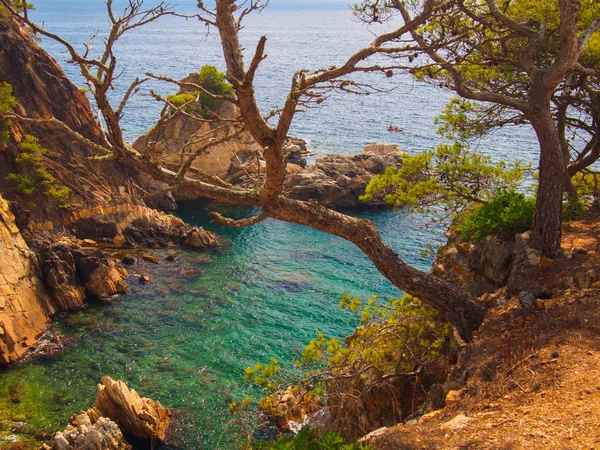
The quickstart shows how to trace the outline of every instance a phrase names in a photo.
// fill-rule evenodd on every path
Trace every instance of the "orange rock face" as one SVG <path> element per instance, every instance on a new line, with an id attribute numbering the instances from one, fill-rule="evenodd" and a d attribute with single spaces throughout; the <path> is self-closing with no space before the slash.
<path id="1" fill-rule="evenodd" d="M 86 412 L 94 423 L 101 417 L 106 417 L 117 423 L 124 434 L 152 441 L 164 441 L 166 431 L 170 423 L 171 412 L 159 403 L 147 398 L 141 398 L 134 389 L 130 389 L 121 381 L 116 381 L 106 375 L 98 386 L 97 400 L 93 408 Z"/>
<path id="2" fill-rule="evenodd" d="M 23 239 L 5 200 L 0 195 L 0 364 L 7 364 L 16 360 L 25 354 L 31 346 L 36 344 L 38 336 L 45 330 L 49 315 L 53 313 L 48 297 L 35 271 L 34 262 L 31 251 Z"/>

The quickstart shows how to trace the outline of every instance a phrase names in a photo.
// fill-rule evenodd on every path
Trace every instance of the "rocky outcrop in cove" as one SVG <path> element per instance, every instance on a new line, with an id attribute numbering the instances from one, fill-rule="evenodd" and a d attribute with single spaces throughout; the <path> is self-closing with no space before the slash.
<path id="1" fill-rule="evenodd" d="M 100 417 L 93 425 L 88 414 L 81 414 L 71 418 L 71 424 L 67 426 L 65 430 L 61 432 L 57 432 L 53 439 L 52 447 L 44 446 L 43 449 L 62 450 L 75 450 L 79 449 L 94 450 L 128 450 L 132 447 L 125 441 L 121 431 L 116 423 L 105 417 Z"/>
<path id="2" fill-rule="evenodd" d="M 382 155 L 365 153 L 353 155 L 328 155 L 318 159 L 315 164 L 300 172 L 288 176 L 285 187 L 285 193 L 292 198 L 307 201 L 312 200 L 317 201 L 321 204 L 336 208 L 352 208 L 386 206 L 383 201 L 360 202 L 359 197 L 364 194 L 366 186 L 375 175 L 382 174 L 387 167 L 399 168 L 402 163 L 403 154 L 399 152 L 391 152 Z"/>
<path id="3" fill-rule="evenodd" d="M 100 299 L 107 299 L 117 294 L 123 294 L 128 290 L 124 280 L 125 271 L 116 267 L 115 263 L 98 248 L 90 247 L 88 242 L 65 238 L 55 242 L 46 242 L 40 245 L 37 250 L 40 256 L 40 262 L 42 277 L 60 310 L 68 310 L 82 307 L 88 295 Z"/>
<path id="4" fill-rule="evenodd" d="M 56 433 L 51 447 L 46 446 L 42 448 L 56 450 L 73 450 L 77 449 L 100 450 L 128 450 L 132 448 L 125 438 L 140 439 L 149 443 L 151 447 L 157 442 L 164 441 L 166 431 L 170 424 L 171 411 L 159 403 L 147 398 L 141 398 L 134 389 L 130 390 L 122 381 L 116 381 L 105 375 L 98 386 L 97 400 L 93 408 L 71 417 L 69 425 L 61 432 Z"/>
<path id="5" fill-rule="evenodd" d="M 166 431 L 170 424 L 171 411 L 160 404 L 150 399 L 140 397 L 136 391 L 127 387 L 122 381 L 116 381 L 105 375 L 98 386 L 97 399 L 93 408 L 86 412 L 92 422 L 97 422 L 101 417 L 106 417 L 116 422 L 125 435 L 147 440 L 151 442 L 164 441 L 166 435 Z"/>

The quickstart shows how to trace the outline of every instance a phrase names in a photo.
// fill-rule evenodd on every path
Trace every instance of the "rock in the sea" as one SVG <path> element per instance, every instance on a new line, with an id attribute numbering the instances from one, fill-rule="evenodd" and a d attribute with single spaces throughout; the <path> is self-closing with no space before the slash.
<path id="1" fill-rule="evenodd" d="M 141 398 L 134 389 L 130 389 L 121 381 L 116 381 L 106 375 L 101 380 L 101 384 L 98 385 L 97 399 L 94 407 L 86 412 L 92 422 L 96 422 L 102 417 L 106 417 L 116 422 L 125 435 L 143 439 L 153 442 L 164 441 L 166 431 L 170 423 L 171 412 L 159 403 L 147 398 Z"/>
<path id="2" fill-rule="evenodd" d="M 64 310 L 75 309 L 82 306 L 87 294 L 101 299 L 105 299 L 117 294 L 123 294 L 128 290 L 124 278 L 124 273 L 117 268 L 114 262 L 99 248 L 81 246 L 81 241 L 74 239 L 64 239 L 54 242 L 45 242 L 38 245 L 38 251 L 43 279 L 53 295 L 59 309 Z"/>
<path id="3" fill-rule="evenodd" d="M 127 450 L 132 447 L 125 441 L 122 433 L 117 424 L 109 419 L 104 417 L 99 417 L 92 425 L 92 422 L 87 414 L 81 414 L 71 418 L 71 424 L 67 426 L 64 431 L 56 433 L 53 440 L 51 450 Z"/>
<path id="4" fill-rule="evenodd" d="M 144 260 L 150 262 L 154 264 L 159 264 L 160 262 L 160 258 L 150 255 L 143 255 L 142 258 Z"/>
<path id="5" fill-rule="evenodd" d="M 291 198 L 307 201 L 314 200 L 321 204 L 337 208 L 355 208 L 387 205 L 382 199 L 376 199 L 370 202 L 360 202 L 359 197 L 365 193 L 365 189 L 369 181 L 376 175 L 384 173 L 387 167 L 399 168 L 402 163 L 403 153 L 397 152 L 384 155 L 370 154 L 365 153 L 353 155 L 328 155 L 318 159 L 315 164 L 299 173 L 291 174 L 288 178 L 285 185 L 285 192 Z"/>
<path id="6" fill-rule="evenodd" d="M 189 231 L 184 240 L 183 245 L 193 248 L 201 248 L 212 247 L 217 245 L 217 241 L 211 234 L 200 227 L 198 227 Z"/>
<path id="7" fill-rule="evenodd" d="M 364 152 L 368 154 L 373 154 L 382 156 L 402 152 L 397 144 L 393 144 L 373 143 L 374 144 L 369 144 L 364 147 Z"/>
<path id="8" fill-rule="evenodd" d="M 143 284 L 150 282 L 151 280 L 150 276 L 149 276 L 146 274 L 141 274 L 138 279 L 140 283 L 145 283 Z"/>
<path id="9" fill-rule="evenodd" d="M 122 260 L 122 263 L 126 265 L 132 265 L 136 263 L 136 259 L 134 257 L 128 256 L 124 256 Z"/>

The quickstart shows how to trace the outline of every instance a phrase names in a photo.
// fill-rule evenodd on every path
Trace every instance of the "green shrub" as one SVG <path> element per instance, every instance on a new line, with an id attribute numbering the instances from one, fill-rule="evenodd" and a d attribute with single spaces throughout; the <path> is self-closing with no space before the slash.
<path id="1" fill-rule="evenodd" d="M 10 112 L 17 104 L 16 100 L 12 95 L 12 86 L 6 82 L 2 82 L 0 85 L 0 115 L 2 115 Z M 0 117 L 0 146 L 3 146 L 8 140 L 10 136 L 10 126 L 13 124 L 10 120 Z"/>
<path id="2" fill-rule="evenodd" d="M 30 196 L 40 192 L 45 197 L 56 201 L 60 204 L 65 204 L 70 195 L 70 189 L 57 183 L 54 176 L 42 165 L 43 155 L 47 153 L 47 150 L 41 146 L 37 138 L 31 135 L 25 135 L 24 139 L 19 145 L 20 155 L 15 159 L 18 169 L 18 173 L 9 173 L 5 179 L 15 193 Z"/>
<path id="3" fill-rule="evenodd" d="M 206 119 L 210 118 L 212 112 L 216 112 L 220 107 L 222 100 L 213 97 L 205 92 L 200 90 L 193 92 L 185 92 L 176 94 L 168 95 L 167 99 L 176 109 L 185 106 L 184 111 L 191 113 L 197 112 Z M 215 67 L 210 65 L 204 65 L 197 75 L 196 83 L 201 86 L 210 93 L 219 96 L 226 96 L 232 92 L 232 87 L 225 79 L 225 75 Z M 168 112 L 173 113 L 173 108 L 170 108 Z"/>
<path id="4" fill-rule="evenodd" d="M 479 152 L 471 152 L 463 143 L 457 142 L 452 145 L 440 144 L 435 150 L 403 157 L 402 166 L 398 169 L 389 166 L 384 173 L 373 177 L 367 186 L 362 200 L 370 200 L 376 197 L 383 197 L 387 203 L 395 207 L 405 207 L 421 212 L 454 217 L 478 202 L 488 201 L 503 191 L 516 189 L 528 168 L 517 161 L 509 164 L 503 161 L 493 162 L 489 156 Z"/>
<path id="5" fill-rule="evenodd" d="M 167 95 L 167 99 L 168 101 L 178 108 L 188 103 L 192 102 L 196 100 L 197 96 L 191 93 L 182 93 L 178 94 Z"/>
<path id="6" fill-rule="evenodd" d="M 291 436 L 284 436 L 273 442 L 256 442 L 251 445 L 251 449 L 288 450 L 369 450 L 374 448 L 363 443 L 355 442 L 347 442 L 343 437 L 336 433 L 323 431 L 318 429 L 308 428 L 303 428 L 298 434 Z"/>
<path id="7" fill-rule="evenodd" d="M 198 83 L 205 89 L 212 94 L 220 96 L 229 94 L 232 90 L 232 86 L 225 80 L 225 74 L 219 71 L 215 66 L 209 65 L 204 65 L 198 74 Z M 200 92 L 199 99 L 200 103 L 212 111 L 217 111 L 221 104 L 221 100 L 215 99 L 206 93 Z"/>
<path id="8" fill-rule="evenodd" d="M 470 211 L 467 211 L 458 228 L 461 233 L 476 240 L 480 240 L 489 235 L 497 233 L 517 233 L 526 231 L 530 229 L 532 225 L 535 206 L 535 199 L 526 197 L 524 194 L 513 191 L 506 191 L 496 196 L 491 200 Z"/>

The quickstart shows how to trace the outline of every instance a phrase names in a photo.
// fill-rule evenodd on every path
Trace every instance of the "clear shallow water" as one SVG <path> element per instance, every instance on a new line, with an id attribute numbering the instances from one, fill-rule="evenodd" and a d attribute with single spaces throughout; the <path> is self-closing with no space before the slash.
<path id="1" fill-rule="evenodd" d="M 320 232 L 271 220 L 243 230 L 223 229 L 207 222 L 207 214 L 192 204 L 185 204 L 178 213 L 189 222 L 221 232 L 232 243 L 218 252 L 181 251 L 176 262 L 164 261 L 157 265 L 141 261 L 131 268 L 130 292 L 123 300 L 106 305 L 92 305 L 82 311 L 62 315 L 55 328 L 70 338 L 68 349 L 52 359 L 16 366 L 0 374 L 0 409 L 8 417 L 27 419 L 32 426 L 51 430 L 63 428 L 71 414 L 93 405 L 96 384 L 103 374 L 122 379 L 143 394 L 159 400 L 177 411 L 176 417 L 181 431 L 174 436 L 174 443 L 184 448 L 229 448 L 230 441 L 218 441 L 229 427 L 228 405 L 232 400 L 259 393 L 242 380 L 244 368 L 274 356 L 288 367 L 294 351 L 300 351 L 319 329 L 329 336 L 345 336 L 352 327 L 345 321 L 349 316 L 337 306 L 342 292 L 368 299 L 374 292 L 384 297 L 398 295 L 398 291 L 377 272 L 359 250 L 342 240 Z M 392 245 L 411 262 L 425 269 L 431 261 L 419 257 L 419 252 L 432 237 L 414 226 L 414 218 L 400 214 L 377 213 L 370 216 L 385 232 Z M 22 403 L 14 404 L 8 400 L 8 388 L 23 381 Z M 136 283 L 136 273 L 150 274 L 152 280 L 147 286 Z M 151 253 L 164 258 L 168 250 L 156 250 Z M 235 216 L 242 213 L 228 208 L 224 212 Z M 401 238 L 408 233 L 412 238 L 410 242 Z"/>
<path id="2" fill-rule="evenodd" d="M 400 293 L 383 278 L 357 249 L 340 239 L 309 229 L 270 220 L 243 230 L 222 229 L 208 222 L 206 213 L 195 204 L 185 204 L 178 213 L 187 221 L 221 232 L 232 243 L 220 252 L 208 253 L 181 251 L 177 262 L 152 265 L 142 262 L 131 270 L 130 293 L 121 301 L 102 306 L 92 305 L 81 311 L 60 316 L 56 329 L 70 337 L 70 346 L 54 359 L 19 365 L 0 373 L 0 416 L 29 421 L 31 426 L 54 430 L 63 428 L 70 415 L 93 404 L 96 384 L 104 374 L 123 379 L 137 390 L 177 410 L 177 421 L 182 428 L 173 442 L 183 448 L 232 448 L 222 437 L 228 434 L 228 405 L 232 399 L 258 393 L 241 380 L 245 367 L 275 355 L 284 365 L 291 360 L 293 351 L 301 349 L 320 329 L 330 336 L 342 336 L 351 330 L 337 304 L 342 293 L 368 298 L 373 294 L 397 297 Z M 395 142 L 411 153 L 431 148 L 439 141 L 432 121 L 451 95 L 435 88 L 400 77 L 380 80 L 380 86 L 393 90 L 389 94 L 364 97 L 333 95 L 323 107 L 297 116 L 292 133 L 310 140 L 317 153 L 357 153 L 367 142 Z M 268 58 L 257 78 L 257 92 L 264 112 L 283 102 L 293 71 L 304 66 L 312 69 L 338 63 L 372 38 L 370 30 L 352 20 L 348 11 L 292 11 L 274 8 L 250 19 L 242 35 L 247 47 L 252 49 L 260 34 L 268 35 Z M 132 34 L 118 49 L 125 72 L 115 94 L 122 93 L 128 81 L 148 71 L 180 78 L 208 63 L 222 67 L 217 40 L 197 24 L 168 18 Z M 87 42 L 91 30 L 102 30 L 106 22 L 102 1 L 37 0 L 35 17 L 47 27 L 74 42 Z M 425 270 L 431 262 L 418 256 L 420 248 L 442 242 L 441 230 L 425 231 L 419 227 L 420 218 L 394 211 L 370 214 L 389 244 L 409 262 Z M 480 146 L 496 157 L 534 160 L 537 147 L 526 129 L 498 132 Z M 124 122 L 128 137 L 131 141 L 155 122 L 161 107 L 148 96 L 137 96 L 131 104 Z M 22 381 L 22 402 L 14 405 L 8 398 L 8 388 Z M 45 39 L 41 44 L 62 62 L 65 53 L 53 43 Z M 146 286 L 136 283 L 135 273 L 147 272 L 154 280 Z M 386 129 L 391 122 L 404 128 L 406 132 L 389 134 Z M 167 86 L 150 82 L 149 87 L 168 93 Z M 63 64 L 70 77 L 77 79 L 75 67 Z M 186 0 L 181 7 L 192 11 L 194 2 Z M 227 207 L 226 213 L 233 215 L 244 213 Z M 167 251 L 155 251 L 156 256 L 165 256 Z"/>

